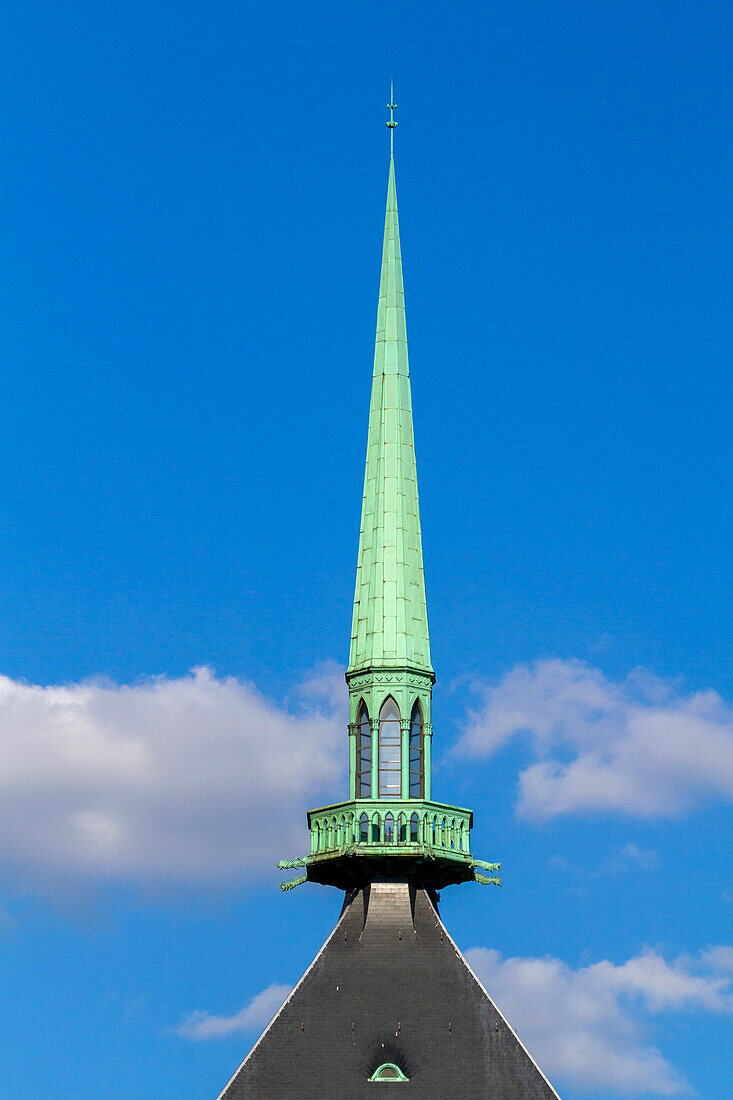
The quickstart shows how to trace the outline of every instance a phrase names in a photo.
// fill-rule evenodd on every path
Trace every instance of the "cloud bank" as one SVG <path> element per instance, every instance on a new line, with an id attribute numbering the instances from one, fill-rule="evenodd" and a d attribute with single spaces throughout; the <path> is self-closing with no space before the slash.
<path id="1" fill-rule="evenodd" d="M 708 798 L 733 799 L 733 708 L 714 691 L 683 694 L 676 684 L 665 682 L 645 671 L 637 669 L 622 681 L 611 681 L 599 670 L 577 660 L 545 660 L 512 669 L 496 686 L 474 685 L 481 703 L 471 712 L 458 749 L 474 757 L 488 757 L 520 734 L 529 737 L 535 759 L 520 775 L 518 812 L 529 819 L 542 820 L 561 814 L 598 811 L 617 811 L 647 817 L 677 814 Z"/>
<path id="2" fill-rule="evenodd" d="M 270 701 L 250 683 L 200 668 L 178 678 L 161 677 L 130 685 L 93 682 L 47 688 L 0 677 L 0 868 L 23 887 L 66 889 L 90 882 L 123 881 L 161 886 L 237 882 L 272 868 L 278 858 L 302 855 L 307 841 L 303 812 L 308 805 L 330 800 L 343 785 L 347 758 L 345 690 L 339 667 L 322 665 L 298 688 L 288 706 Z M 678 687 L 638 671 L 617 683 L 583 662 L 553 660 L 514 668 L 496 686 L 476 686 L 480 703 L 469 716 L 458 750 L 485 759 L 519 735 L 529 739 L 534 758 L 519 776 L 518 813 L 535 820 L 577 812 L 618 811 L 645 816 L 676 814 L 707 798 L 733 798 L 733 709 L 714 692 L 683 694 Z"/>
<path id="3" fill-rule="evenodd" d="M 160 884 L 234 882 L 273 866 L 277 859 L 302 854 L 306 840 L 304 809 L 310 800 L 340 787 L 346 754 L 343 674 L 330 665 L 319 668 L 299 689 L 293 707 L 278 706 L 264 697 L 253 685 L 234 678 L 218 678 L 204 667 L 178 678 L 161 678 L 123 686 L 95 682 L 59 687 L 38 687 L 0 676 L 0 862 L 27 886 L 111 879 Z"/>
<path id="4" fill-rule="evenodd" d="M 726 946 L 709 949 L 696 959 L 684 956 L 669 962 L 650 949 L 620 965 L 605 961 L 574 970 L 558 958 L 504 958 L 496 951 L 477 947 L 466 952 L 466 958 L 503 1013 L 554 1085 L 590 1092 L 600 1090 L 603 1095 L 631 1096 L 647 1093 L 668 1097 L 690 1089 L 684 1078 L 645 1037 L 652 1016 L 659 1013 L 701 1010 L 711 1013 L 733 1014 L 733 949 Z"/>

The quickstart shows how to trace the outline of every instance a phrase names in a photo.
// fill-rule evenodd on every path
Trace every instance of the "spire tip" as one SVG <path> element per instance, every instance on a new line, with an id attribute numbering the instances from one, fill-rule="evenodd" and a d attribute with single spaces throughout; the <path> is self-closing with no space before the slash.
<path id="1" fill-rule="evenodd" d="M 390 131 L 390 138 L 391 152 L 393 152 L 394 138 L 394 130 L 398 124 L 394 119 L 394 111 L 397 107 L 394 101 L 394 93 L 393 82 L 391 79 L 390 86 L 390 101 L 387 106 L 390 111 L 390 117 L 386 124 Z"/>

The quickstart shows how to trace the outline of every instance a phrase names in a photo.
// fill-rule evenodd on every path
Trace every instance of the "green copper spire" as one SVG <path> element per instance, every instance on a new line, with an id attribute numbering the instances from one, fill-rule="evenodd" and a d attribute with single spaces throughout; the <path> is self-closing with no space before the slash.
<path id="1" fill-rule="evenodd" d="M 498 884 L 498 878 L 481 874 L 499 867 L 474 859 L 470 850 L 471 810 L 433 801 L 431 768 L 433 732 L 431 710 L 434 675 L 431 663 L 422 553 L 394 163 L 394 95 L 389 105 L 390 160 L 362 513 L 349 667 L 346 673 L 349 695 L 349 800 L 309 811 L 310 853 L 278 864 L 285 869 L 304 868 L 306 872 L 281 884 L 286 891 L 308 879 L 348 890 L 375 877 L 406 879 L 435 888 L 468 880 Z"/>
<path id="2" fill-rule="evenodd" d="M 349 667 L 349 673 L 370 668 L 408 668 L 432 674 L 421 539 L 402 270 L 393 154 L 390 159 L 366 464 Z M 394 136 L 393 102 L 390 103 L 390 136 Z"/>

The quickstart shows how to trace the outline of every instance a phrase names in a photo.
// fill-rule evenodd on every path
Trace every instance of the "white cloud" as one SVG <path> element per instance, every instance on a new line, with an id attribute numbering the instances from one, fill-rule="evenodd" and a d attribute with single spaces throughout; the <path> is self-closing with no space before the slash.
<path id="1" fill-rule="evenodd" d="M 711 965 L 709 950 L 695 960 L 685 956 L 669 962 L 650 949 L 620 965 L 605 961 L 574 970 L 557 958 L 504 958 L 494 950 L 475 947 L 466 953 L 468 961 L 541 1067 L 558 1087 L 571 1087 L 581 1091 L 602 1090 L 604 1095 L 631 1096 L 646 1093 L 669 1096 L 689 1090 L 685 1079 L 644 1036 L 651 1015 L 667 1011 L 703 1010 L 713 1013 L 733 1013 L 732 978 Z M 728 946 L 710 950 L 733 953 Z"/>
<path id="2" fill-rule="evenodd" d="M 232 1016 L 216 1016 L 203 1012 L 195 1012 L 185 1019 L 178 1029 L 178 1033 L 187 1038 L 198 1040 L 226 1037 L 235 1032 L 261 1032 L 278 1010 L 292 990 L 292 986 L 284 984 L 273 984 L 258 994 L 244 1007 Z"/>
<path id="3" fill-rule="evenodd" d="M 706 964 L 714 971 L 733 974 L 733 947 L 721 945 L 708 948 L 703 954 L 703 958 Z"/>
<path id="4" fill-rule="evenodd" d="M 320 667 L 296 694 L 296 706 L 288 708 L 271 703 L 253 685 L 230 677 L 218 678 L 205 668 L 175 679 L 161 678 L 123 686 L 93 682 L 57 687 L 32 686 L 0 676 L 0 862 L 26 884 L 42 886 L 119 879 L 156 884 L 237 881 L 284 858 L 302 854 L 307 840 L 303 810 L 311 799 L 339 793 L 346 757 L 343 676 L 334 665 Z"/>
<path id="5" fill-rule="evenodd" d="M 517 666 L 495 686 L 475 685 L 481 704 L 471 714 L 458 748 L 473 756 L 488 756 L 520 733 L 530 737 L 535 759 L 520 775 L 519 813 L 538 820 L 560 814 L 587 811 L 620 811 L 642 816 L 673 815 L 708 797 L 733 799 L 733 709 L 714 691 L 683 694 L 677 685 L 665 682 L 639 669 L 620 682 L 611 681 L 599 670 L 576 660 L 542 660 L 530 666 Z"/>

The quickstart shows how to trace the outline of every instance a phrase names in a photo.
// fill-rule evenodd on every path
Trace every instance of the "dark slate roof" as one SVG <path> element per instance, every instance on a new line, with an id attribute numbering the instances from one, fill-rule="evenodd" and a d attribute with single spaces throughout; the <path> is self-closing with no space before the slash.
<path id="1" fill-rule="evenodd" d="M 396 1063 L 410 1080 L 398 1087 L 415 1100 L 558 1100 L 555 1092 L 490 999 L 443 926 L 434 894 L 405 882 L 375 882 L 348 895 L 336 927 L 296 987 L 222 1093 L 219 1100 L 371 1100 L 382 1095 L 381 1085 L 368 1079 L 385 1062 Z"/>

